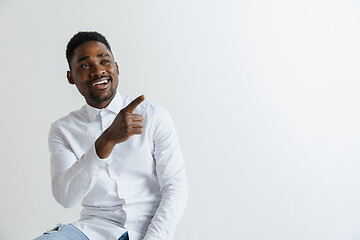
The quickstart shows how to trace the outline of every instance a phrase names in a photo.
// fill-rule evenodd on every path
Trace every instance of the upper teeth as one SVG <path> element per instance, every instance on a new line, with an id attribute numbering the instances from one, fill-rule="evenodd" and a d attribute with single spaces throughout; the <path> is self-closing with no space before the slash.
<path id="1" fill-rule="evenodd" d="M 108 82 L 108 80 L 102 80 L 104 81 L 97 82 L 92 85 L 94 86 L 100 84 L 107 84 Z"/>

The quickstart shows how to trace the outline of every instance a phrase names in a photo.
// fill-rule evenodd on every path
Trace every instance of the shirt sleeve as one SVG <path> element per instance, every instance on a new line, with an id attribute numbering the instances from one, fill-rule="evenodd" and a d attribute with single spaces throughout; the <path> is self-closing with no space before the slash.
<path id="1" fill-rule="evenodd" d="M 54 197 L 60 204 L 66 208 L 69 208 L 81 201 L 94 186 L 98 177 L 104 172 L 108 166 L 106 162 L 107 159 L 101 159 L 97 156 L 95 148 L 95 142 L 89 149 L 89 150 L 78 159 L 74 153 L 56 124 L 52 124 L 49 135 L 48 144 L 49 142 L 49 149 L 51 156 L 50 160 L 51 162 L 51 172 L 52 190 Z"/>
<path id="2" fill-rule="evenodd" d="M 148 230 L 144 240 L 158 240 L 167 239 L 174 234 L 177 225 L 185 209 L 188 196 L 187 180 L 183 158 L 175 128 L 172 120 L 165 108 L 159 107 L 156 113 L 157 122 L 155 129 L 154 140 L 155 148 L 154 155 L 156 166 L 156 171 L 162 195 L 162 198 L 159 206 L 148 228 Z"/>

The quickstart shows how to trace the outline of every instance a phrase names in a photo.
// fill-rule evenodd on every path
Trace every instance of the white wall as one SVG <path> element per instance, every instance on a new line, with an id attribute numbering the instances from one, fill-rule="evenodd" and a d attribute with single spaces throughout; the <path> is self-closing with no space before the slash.
<path id="1" fill-rule="evenodd" d="M 190 198 L 186 212 L 178 228 L 176 240 L 188 239 L 301 240 L 343 240 L 360 238 L 360 53 L 360 2 L 356 0 L 307 0 L 299 1 L 277 0 L 253 0 L 113 1 L 19 1 L 1 0 L 0 5 L 0 67 L 1 71 L 0 170 L 0 239 L 32 239 L 57 223 L 73 221 L 79 217 L 80 206 L 64 210 L 52 197 L 50 188 L 49 155 L 47 148 L 47 135 L 51 122 L 82 106 L 84 102 L 74 87 L 66 83 L 65 47 L 71 36 L 80 30 L 97 30 L 108 38 L 121 68 L 120 92 L 134 97 L 145 92 L 147 99 L 164 104 L 172 115 L 177 126 L 186 162 L 190 184 Z"/>

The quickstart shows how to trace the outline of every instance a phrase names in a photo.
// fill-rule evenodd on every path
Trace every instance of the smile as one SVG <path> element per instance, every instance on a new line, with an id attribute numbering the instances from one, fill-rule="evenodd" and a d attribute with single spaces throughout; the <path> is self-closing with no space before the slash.
<path id="1" fill-rule="evenodd" d="M 90 86 L 94 88 L 94 89 L 101 90 L 101 91 L 107 89 L 109 85 L 112 80 L 112 78 L 110 77 L 102 77 L 104 78 L 100 78 L 91 83 L 90 82 Z"/>
<path id="2" fill-rule="evenodd" d="M 96 82 L 91 85 L 93 86 L 104 84 L 107 84 L 109 80 L 101 80 L 103 81 Z"/>

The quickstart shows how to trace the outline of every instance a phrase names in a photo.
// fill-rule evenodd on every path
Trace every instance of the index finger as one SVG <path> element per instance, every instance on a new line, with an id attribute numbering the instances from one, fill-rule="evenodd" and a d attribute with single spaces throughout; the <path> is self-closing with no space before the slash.
<path id="1" fill-rule="evenodd" d="M 142 95 L 140 96 L 135 99 L 124 108 L 123 107 L 122 111 L 133 113 L 136 108 L 140 103 L 144 101 L 145 97 L 146 96 Z"/>

